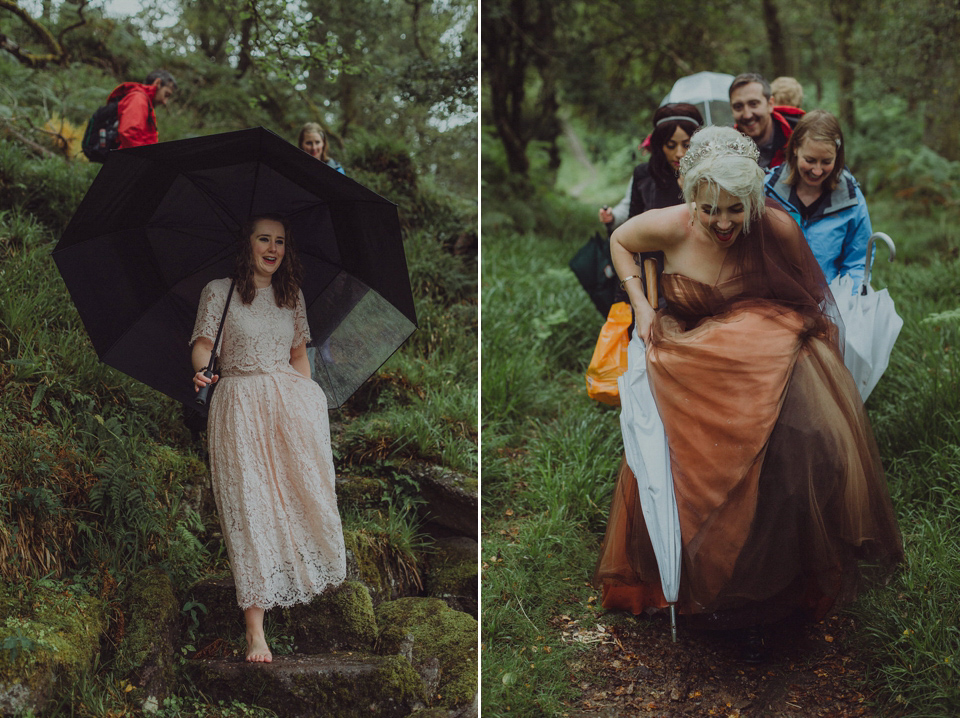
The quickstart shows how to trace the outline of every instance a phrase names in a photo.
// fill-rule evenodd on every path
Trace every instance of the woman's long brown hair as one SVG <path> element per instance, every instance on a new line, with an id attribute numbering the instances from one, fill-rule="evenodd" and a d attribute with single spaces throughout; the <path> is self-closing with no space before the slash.
<path id="1" fill-rule="evenodd" d="M 256 294 L 256 287 L 254 281 L 254 264 L 251 240 L 256 223 L 261 220 L 269 220 L 279 222 L 284 228 L 284 256 L 278 268 L 271 277 L 277 307 L 295 309 L 299 293 L 302 276 L 302 269 L 291 234 L 289 222 L 279 214 L 266 213 L 253 216 L 246 220 L 240 229 L 240 250 L 237 256 L 236 267 L 234 275 L 237 280 L 237 290 L 244 304 L 251 304 Z"/>

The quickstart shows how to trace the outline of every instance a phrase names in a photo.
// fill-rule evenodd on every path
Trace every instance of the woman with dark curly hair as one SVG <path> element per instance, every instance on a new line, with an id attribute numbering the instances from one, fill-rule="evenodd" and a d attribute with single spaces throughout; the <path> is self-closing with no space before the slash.
<path id="1" fill-rule="evenodd" d="M 211 281 L 203 290 L 191 343 L 195 389 L 217 382 L 218 388 L 211 399 L 208 426 L 212 484 L 241 608 L 246 619 L 247 662 L 269 662 L 273 659 L 262 630 L 265 609 L 302 603 L 345 579 L 345 551 L 334 486 L 334 474 L 325 394 L 311 378 L 306 348 L 310 338 L 303 296 L 300 290 L 301 269 L 287 222 L 281 216 L 268 214 L 251 218 L 241 230 L 241 248 L 234 277 Z M 205 376 L 221 316 L 231 289 L 234 294 L 225 317 L 218 355 L 223 375 Z"/>
<path id="2" fill-rule="evenodd" d="M 660 107 L 655 113 L 653 119 L 653 131 L 649 138 L 650 161 L 636 167 L 631 182 L 622 201 L 611 209 L 603 208 L 599 209 L 599 218 L 611 231 L 624 223 L 627 219 L 650 209 L 672 206 L 682 203 L 682 193 L 679 181 L 679 164 L 689 147 L 691 135 L 699 128 L 703 121 L 701 114 L 695 106 L 685 103 L 671 103 Z"/>

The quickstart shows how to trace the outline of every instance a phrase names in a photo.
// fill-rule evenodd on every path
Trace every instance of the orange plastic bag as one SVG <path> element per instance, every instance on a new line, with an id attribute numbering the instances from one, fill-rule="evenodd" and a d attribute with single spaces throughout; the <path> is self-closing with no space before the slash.
<path id="1" fill-rule="evenodd" d="M 633 320 L 630 304 L 626 302 L 617 302 L 612 305 L 599 335 L 595 350 L 586 373 L 586 384 L 588 396 L 600 402 L 612 405 L 620 405 L 617 380 L 627 369 L 628 330 Z"/>

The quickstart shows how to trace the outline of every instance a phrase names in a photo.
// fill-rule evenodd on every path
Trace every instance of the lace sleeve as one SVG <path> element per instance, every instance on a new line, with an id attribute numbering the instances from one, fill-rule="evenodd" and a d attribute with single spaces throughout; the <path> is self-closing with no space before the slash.
<path id="1" fill-rule="evenodd" d="M 223 306 L 226 300 L 225 293 L 221 285 L 223 280 L 214 280 L 205 286 L 200 297 L 194 329 L 190 341 L 191 346 L 200 338 L 206 338 L 214 343 L 216 336 L 219 322 L 223 312 Z"/>
<path id="2" fill-rule="evenodd" d="M 291 348 L 296 348 L 311 340 L 310 332 L 305 309 L 305 301 L 301 290 L 298 294 L 298 298 L 295 310 L 294 323 L 294 340 Z"/>

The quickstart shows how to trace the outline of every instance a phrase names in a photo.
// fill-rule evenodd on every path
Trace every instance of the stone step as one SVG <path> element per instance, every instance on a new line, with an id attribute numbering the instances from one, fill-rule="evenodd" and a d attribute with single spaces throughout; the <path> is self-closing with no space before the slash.
<path id="1" fill-rule="evenodd" d="M 329 651 L 371 648 L 377 637 L 378 629 L 369 593 L 364 585 L 353 581 L 347 581 L 334 589 L 329 589 L 308 603 L 285 609 L 274 609 L 266 613 L 266 622 L 276 625 L 276 632 L 291 636 L 296 646 L 305 653 L 321 653 Z M 193 609 L 197 622 L 197 636 L 209 637 L 215 636 L 229 640 L 244 635 L 243 615 L 236 603 L 236 595 L 233 580 L 229 577 L 221 579 L 208 579 L 194 585 L 190 593 L 190 601 L 200 604 L 207 610 Z"/>
<path id="2" fill-rule="evenodd" d="M 380 656 L 359 652 L 342 652 L 334 654 L 275 656 L 272 663 L 248 663 L 241 657 L 188 660 L 184 667 L 185 674 L 204 695 L 213 700 L 238 701 L 267 708 L 286 718 L 312 718 L 321 716 L 347 718 L 377 716 L 381 718 L 402 718 L 425 708 L 424 683 L 405 656 Z"/>

